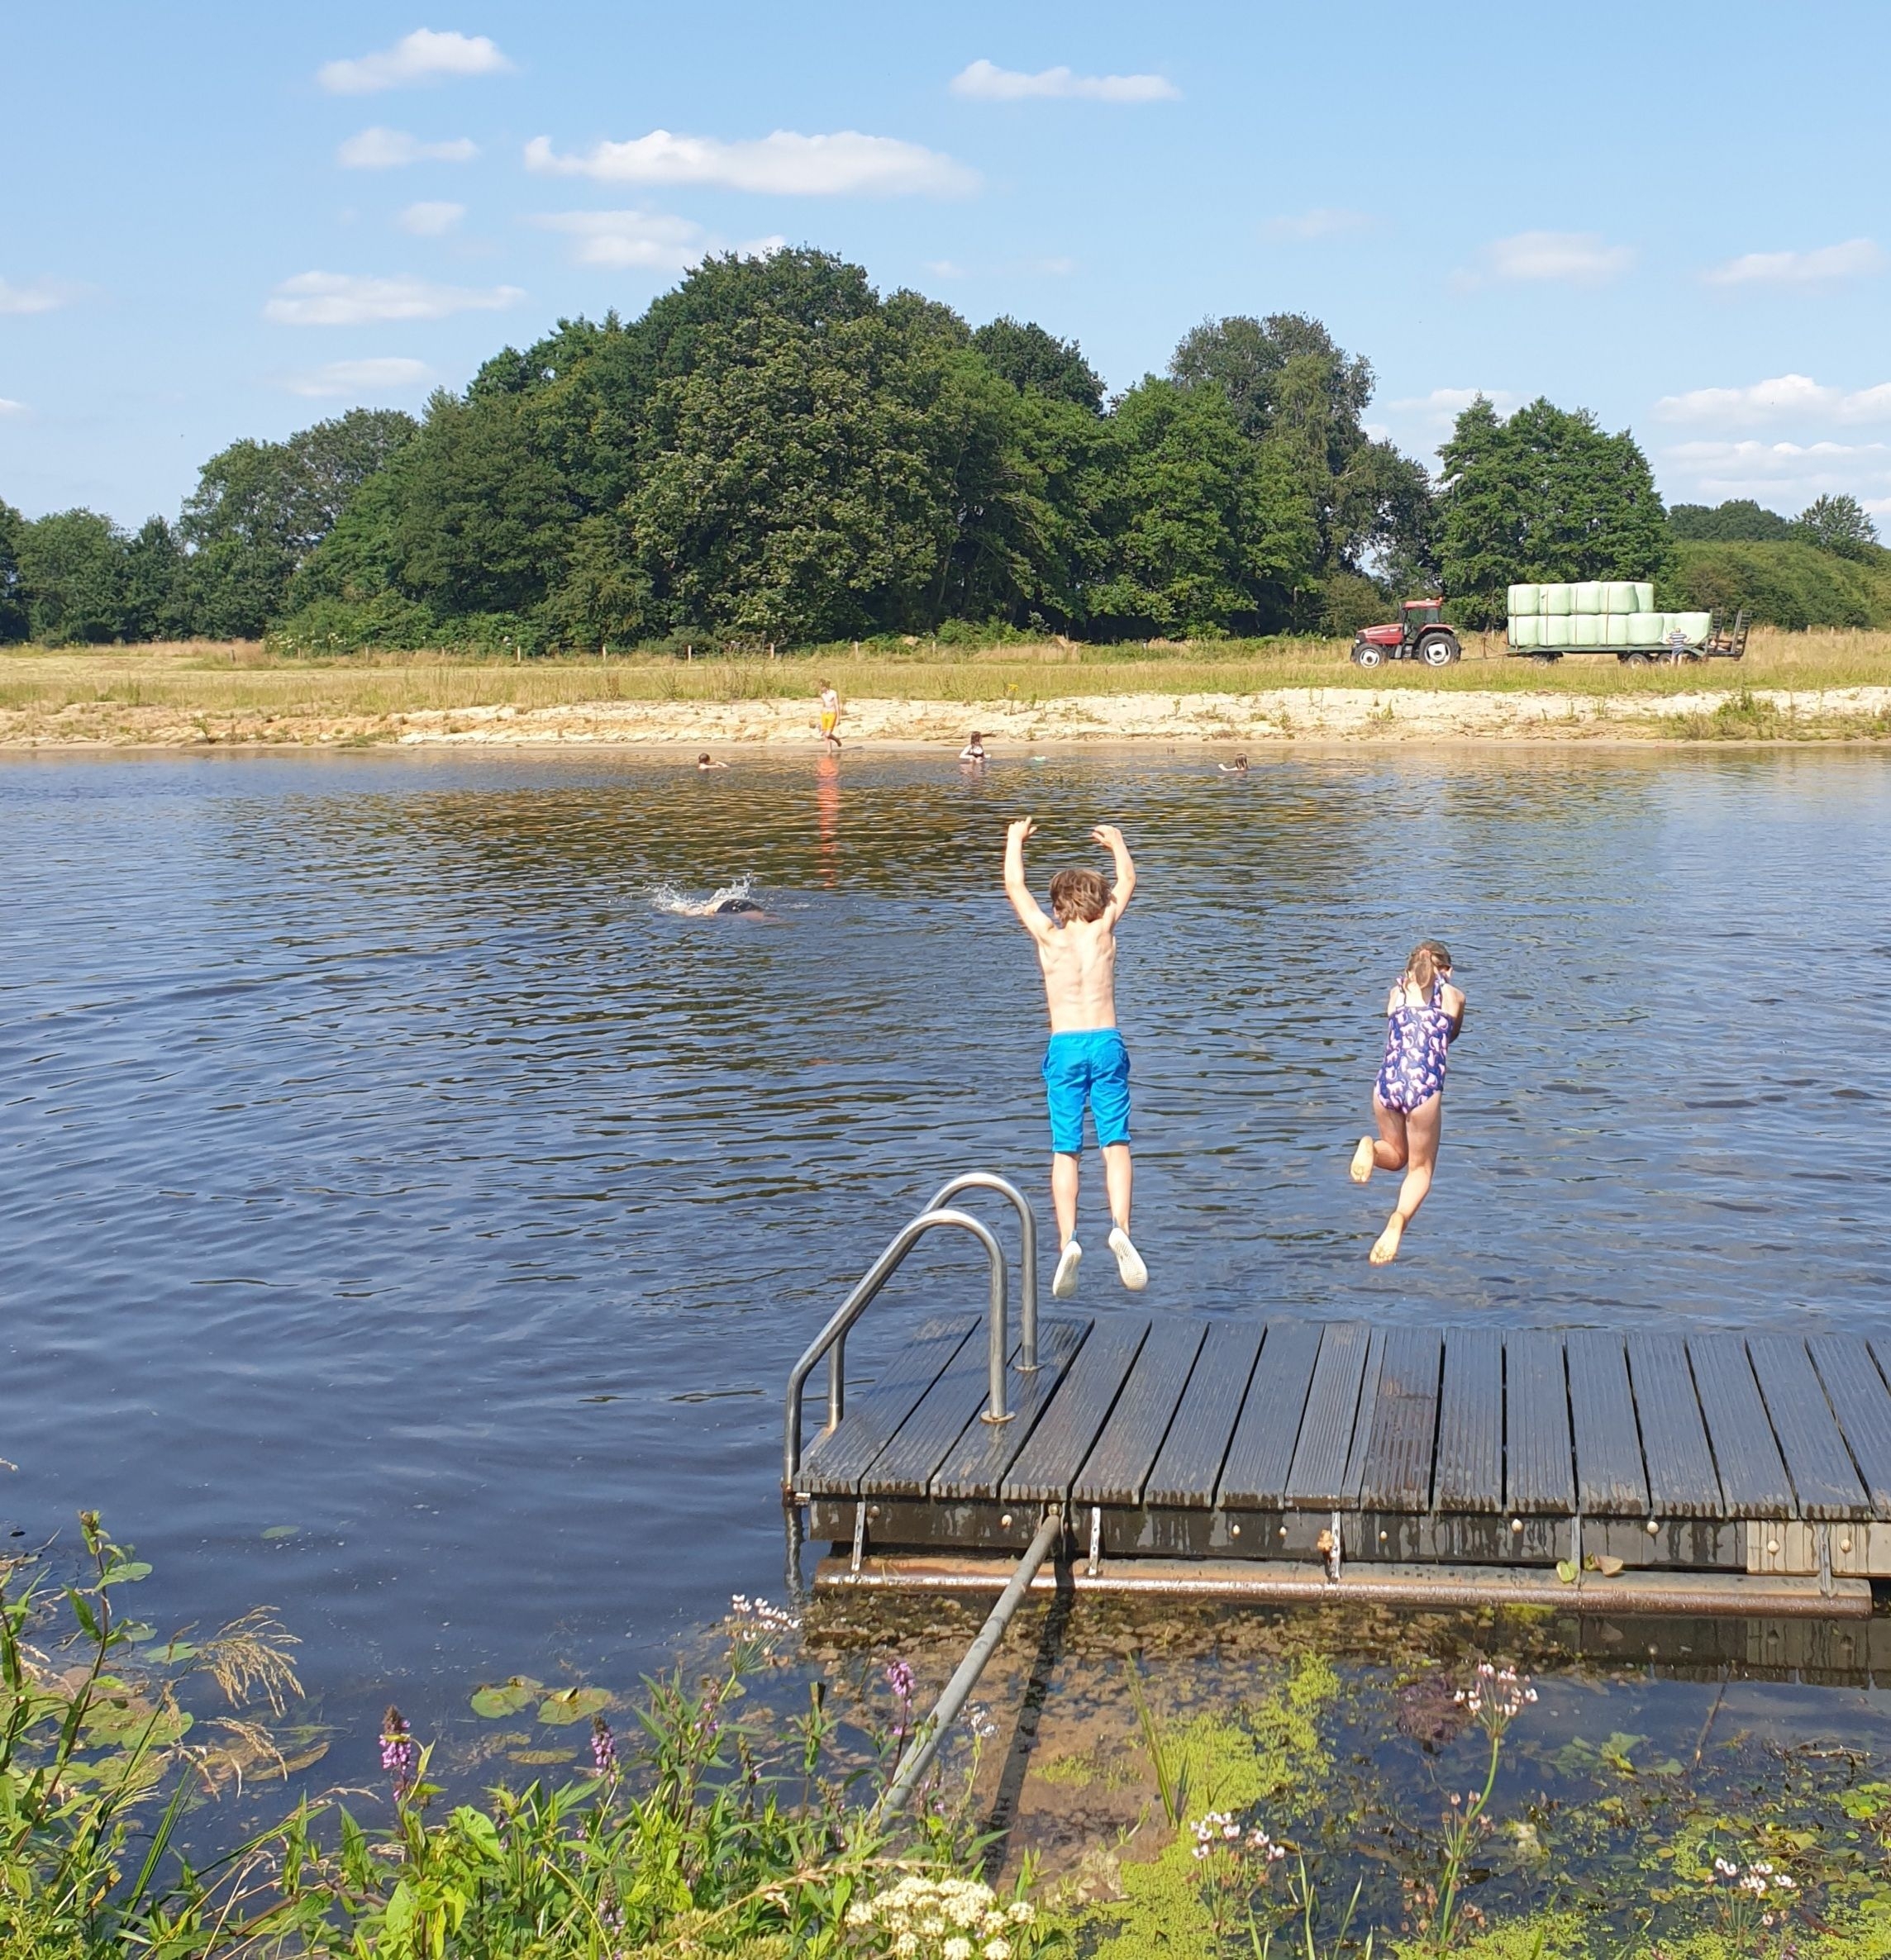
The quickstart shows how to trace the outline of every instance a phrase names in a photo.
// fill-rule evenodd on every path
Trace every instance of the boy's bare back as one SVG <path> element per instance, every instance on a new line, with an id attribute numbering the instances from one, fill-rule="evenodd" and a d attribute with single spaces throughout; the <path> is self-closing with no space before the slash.
<path id="1" fill-rule="evenodd" d="M 1120 829 L 1113 825 L 1098 825 L 1091 837 L 1112 854 L 1117 880 L 1099 917 L 1055 921 L 1043 911 L 1025 883 L 1022 845 L 1035 831 L 1034 821 L 1026 818 L 1007 826 L 1004 887 L 1016 912 L 1034 940 L 1044 980 L 1050 1028 L 1054 1034 L 1107 1030 L 1117 1026 L 1113 989 L 1117 946 L 1114 929 L 1134 890 L 1135 872 Z"/>

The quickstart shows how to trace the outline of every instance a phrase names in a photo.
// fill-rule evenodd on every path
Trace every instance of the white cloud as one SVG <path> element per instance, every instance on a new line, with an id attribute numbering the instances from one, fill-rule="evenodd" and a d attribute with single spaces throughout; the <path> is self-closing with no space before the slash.
<path id="1" fill-rule="evenodd" d="M 1408 419 L 1418 421 L 1427 426 L 1447 427 L 1480 396 L 1490 402 L 1500 415 L 1508 415 L 1521 404 L 1520 396 L 1504 389 L 1440 387 L 1421 397 L 1401 398 L 1387 403 L 1388 409 Z"/>
<path id="2" fill-rule="evenodd" d="M 18 401 L 5 397 L 0 397 L 0 415 L 10 415 L 25 413 L 25 405 Z"/>
<path id="3" fill-rule="evenodd" d="M 1629 247 L 1607 245 L 1600 234 L 1531 231 L 1495 240 L 1484 249 L 1482 269 L 1485 278 L 1508 282 L 1558 282 L 1584 284 L 1602 283 L 1622 274 L 1633 263 L 1634 253 Z"/>
<path id="4" fill-rule="evenodd" d="M 309 397 L 383 396 L 390 393 L 407 394 L 436 378 L 434 371 L 424 361 L 404 357 L 381 357 L 338 361 L 285 378 L 283 384 L 290 392 Z"/>
<path id="5" fill-rule="evenodd" d="M 318 71 L 317 79 L 322 88 L 333 93 L 360 94 L 438 81 L 507 72 L 513 66 L 488 37 L 418 29 L 396 42 L 391 48 L 359 58 L 330 61 Z"/>
<path id="6" fill-rule="evenodd" d="M 648 269 L 666 270 L 685 270 L 712 252 L 725 249 L 723 243 L 693 221 L 671 215 L 634 210 L 616 210 L 545 214 L 534 221 L 544 227 L 570 235 L 577 240 L 573 256 L 579 264 L 613 269 Z M 745 256 L 762 257 L 780 249 L 786 241 L 779 235 L 748 241 L 738 248 Z"/>
<path id="7" fill-rule="evenodd" d="M 1067 276 L 1076 272 L 1079 262 L 1073 257 L 1059 255 L 1043 258 L 1027 262 L 1027 269 L 1053 276 Z"/>
<path id="8" fill-rule="evenodd" d="M 426 142 L 407 132 L 377 126 L 365 129 L 342 142 L 337 151 L 337 162 L 344 168 L 379 169 L 399 167 L 424 161 L 462 163 L 472 160 L 478 154 L 478 146 L 469 138 Z"/>
<path id="9" fill-rule="evenodd" d="M 1278 216 L 1269 221 L 1263 229 L 1271 237 L 1303 240 L 1311 240 L 1360 229 L 1372 222 L 1366 214 L 1346 208 L 1317 207 L 1301 214 Z"/>
<path id="10" fill-rule="evenodd" d="M 1826 440 L 1807 443 L 1750 440 L 1684 442 L 1662 453 L 1664 484 L 1681 478 L 1691 489 L 1691 498 L 1670 488 L 1670 501 L 1698 500 L 1712 503 L 1736 497 L 1752 497 L 1774 507 L 1798 508 L 1821 494 L 1845 492 L 1859 496 L 1872 508 L 1891 495 L 1891 443 L 1846 444 Z"/>
<path id="11" fill-rule="evenodd" d="M 1797 373 L 1789 373 L 1740 388 L 1704 388 L 1660 398 L 1655 412 L 1664 420 L 1736 427 L 1764 420 L 1789 416 L 1850 423 L 1891 420 L 1891 382 L 1849 392 Z"/>
<path id="12" fill-rule="evenodd" d="M 763 139 L 731 142 L 677 135 L 660 128 L 636 140 L 596 144 L 585 155 L 557 155 L 547 137 L 534 138 L 525 148 L 526 168 L 544 174 L 586 176 L 602 181 L 649 184 L 705 184 L 743 191 L 795 195 L 952 195 L 976 188 L 977 174 L 943 154 L 905 140 L 847 131 L 812 136 L 780 130 Z"/>
<path id="13" fill-rule="evenodd" d="M 78 288 L 50 278 L 40 278 L 26 285 L 17 285 L 0 278 L 0 315 L 28 315 L 52 311 L 67 303 L 77 295 Z"/>
<path id="14" fill-rule="evenodd" d="M 401 229 L 416 236 L 441 236 L 453 229 L 465 216 L 466 206 L 448 201 L 420 201 L 407 205 L 398 213 L 395 221 Z"/>
<path id="15" fill-rule="evenodd" d="M 1870 275 L 1883 270 L 1891 260 L 1873 240 L 1861 237 L 1837 245 L 1803 251 L 1789 250 L 1742 255 L 1704 274 L 1708 283 L 1727 285 L 1765 283 L 1798 285 L 1821 283 Z"/>
<path id="16" fill-rule="evenodd" d="M 439 319 L 460 312 L 501 310 L 524 297 L 522 289 L 509 286 L 477 289 L 437 284 L 413 278 L 359 276 L 311 271 L 280 282 L 264 308 L 264 317 L 274 323 L 299 326 L 350 326 L 382 321 Z"/>
<path id="17" fill-rule="evenodd" d="M 966 277 L 966 269 L 950 259 L 925 261 L 925 269 L 938 277 L 951 278 Z"/>
<path id="18" fill-rule="evenodd" d="M 953 94 L 970 99 L 1006 102 L 1028 99 L 1074 98 L 1127 103 L 1178 99 L 1181 93 L 1170 81 L 1158 74 L 1080 75 L 1065 65 L 1032 73 L 1006 69 L 980 58 L 953 78 L 950 86 Z"/>

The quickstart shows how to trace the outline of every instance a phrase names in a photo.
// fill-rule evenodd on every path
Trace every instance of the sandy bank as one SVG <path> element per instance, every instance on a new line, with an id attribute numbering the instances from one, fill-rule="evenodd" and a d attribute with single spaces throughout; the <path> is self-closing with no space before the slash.
<path id="1" fill-rule="evenodd" d="M 957 745 L 976 727 L 994 750 L 1145 740 L 1258 747 L 1294 740 L 1560 741 L 1698 737 L 1785 740 L 1891 735 L 1891 686 L 1815 689 L 1584 697 L 1544 692 L 1381 691 L 1355 687 L 1290 688 L 1250 693 L 1132 694 L 984 702 L 861 698 L 848 702 L 842 732 L 850 747 Z M 82 702 L 53 711 L 0 711 L 0 748 L 37 749 L 93 747 L 316 745 L 693 746 L 721 749 L 807 747 L 815 740 L 812 706 L 803 701 L 594 702 L 543 707 L 476 706 L 371 716 L 241 712 L 188 714 L 171 707 Z"/>

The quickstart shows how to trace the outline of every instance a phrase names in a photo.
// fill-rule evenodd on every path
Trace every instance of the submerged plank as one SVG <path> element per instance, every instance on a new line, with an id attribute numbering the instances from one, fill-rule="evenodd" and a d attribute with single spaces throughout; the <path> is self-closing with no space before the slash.
<path id="1" fill-rule="evenodd" d="M 1453 1327 L 1445 1330 L 1432 1505 L 1439 1512 L 1497 1512 L 1503 1506 L 1503 1337 L 1495 1327 Z"/>
<path id="2" fill-rule="evenodd" d="M 1264 1328 L 1251 1323 L 1218 1320 L 1212 1322 L 1174 1420 L 1146 1482 L 1143 1501 L 1152 1506 L 1207 1508 L 1213 1504 L 1217 1486 L 1262 1344 Z"/>
<path id="3" fill-rule="evenodd" d="M 1598 1329 L 1571 1330 L 1565 1338 L 1579 1503 L 1584 1515 L 1600 1516 L 1645 1516 L 1648 1511 L 1649 1493 L 1623 1338 L 1619 1333 Z M 1651 1410 L 1649 1419 L 1660 1422 L 1662 1411 Z"/>
<path id="4" fill-rule="evenodd" d="M 1082 1504 L 1131 1505 L 1141 1502 L 1150 1471 L 1169 1433 L 1203 1344 L 1206 1328 L 1197 1320 L 1168 1319 L 1155 1320 L 1123 1389 L 1072 1487 L 1072 1501 Z"/>

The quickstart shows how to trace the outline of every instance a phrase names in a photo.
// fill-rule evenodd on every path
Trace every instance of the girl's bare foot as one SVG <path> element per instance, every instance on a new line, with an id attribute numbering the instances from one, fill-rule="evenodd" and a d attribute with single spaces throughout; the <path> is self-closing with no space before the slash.
<path id="1" fill-rule="evenodd" d="M 1374 1167 L 1374 1139 L 1369 1137 L 1362 1137 L 1355 1152 L 1350 1168 L 1350 1177 L 1355 1184 L 1364 1185 L 1369 1181 Z"/>
<path id="2" fill-rule="evenodd" d="M 1394 1212 L 1369 1254 L 1369 1263 L 1381 1265 L 1391 1263 L 1399 1249 L 1405 1223 L 1402 1215 Z"/>

